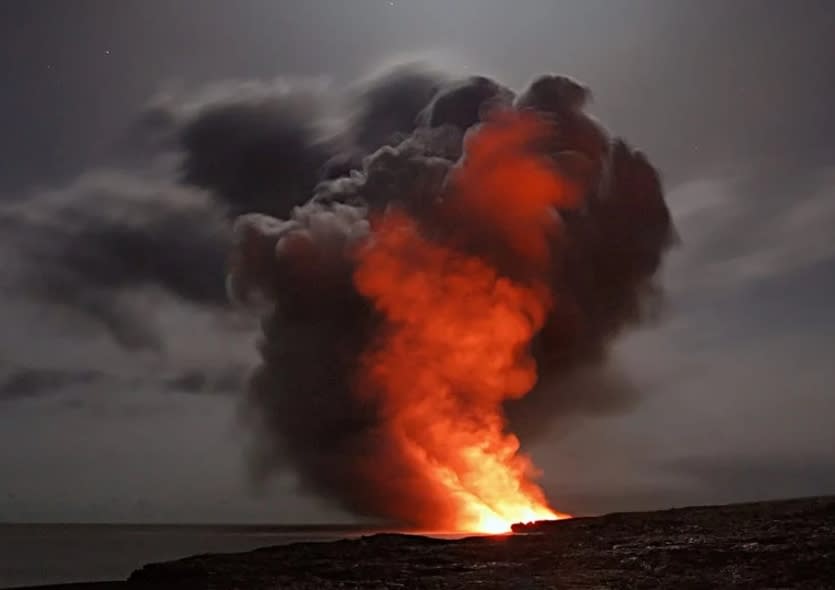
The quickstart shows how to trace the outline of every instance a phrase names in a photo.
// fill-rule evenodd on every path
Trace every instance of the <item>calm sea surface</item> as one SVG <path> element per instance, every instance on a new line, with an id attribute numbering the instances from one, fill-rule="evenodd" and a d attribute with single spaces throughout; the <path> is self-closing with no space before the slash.
<path id="1" fill-rule="evenodd" d="M 0 524 L 0 588 L 28 585 L 125 579 L 132 571 L 149 562 L 170 560 L 201 553 L 238 552 L 266 546 L 306 541 L 327 541 L 371 533 L 368 529 L 336 527 L 228 526 L 85 525 Z"/>

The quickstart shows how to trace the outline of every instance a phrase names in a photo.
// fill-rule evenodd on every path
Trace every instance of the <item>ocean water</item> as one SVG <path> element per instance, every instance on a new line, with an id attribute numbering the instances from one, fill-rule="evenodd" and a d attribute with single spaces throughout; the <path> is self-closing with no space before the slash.
<path id="1" fill-rule="evenodd" d="M 341 527 L 237 526 L 114 525 L 0 524 L 0 588 L 84 581 L 124 580 L 134 570 L 147 563 L 175 559 L 202 553 L 235 552 L 247 551 L 260 547 L 306 541 L 327 541 L 373 533 L 369 529 Z"/>

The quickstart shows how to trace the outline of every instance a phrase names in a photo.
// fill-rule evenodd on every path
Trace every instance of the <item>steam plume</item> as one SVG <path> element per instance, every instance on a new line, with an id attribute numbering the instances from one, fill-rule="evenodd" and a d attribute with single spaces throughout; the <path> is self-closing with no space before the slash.
<path id="1" fill-rule="evenodd" d="M 673 232 L 657 172 L 643 155 L 609 134 L 583 111 L 590 91 L 570 78 L 549 75 L 537 79 L 520 96 L 484 76 L 433 85 L 423 105 L 407 104 L 412 128 L 404 130 L 400 111 L 392 129 L 403 134 L 399 141 L 383 140 L 379 131 L 344 143 L 353 154 L 366 152 L 370 143 L 383 145 L 360 160 L 344 158 L 343 175 L 326 172 L 306 203 L 294 208 L 286 220 L 260 214 L 243 215 L 236 221 L 234 259 L 228 281 L 229 293 L 236 301 L 260 303 L 265 311 L 260 349 L 262 362 L 254 373 L 247 398 L 247 416 L 255 425 L 254 473 L 265 477 L 286 467 L 294 467 L 304 487 L 358 514 L 395 520 L 408 525 L 461 527 L 479 518 L 462 518 L 460 507 L 437 489 L 438 476 L 427 474 L 438 461 L 454 464 L 461 458 L 418 459 L 403 443 L 402 404 L 392 407 L 392 399 L 405 389 L 418 396 L 405 405 L 428 404 L 438 421 L 458 420 L 459 429 L 488 435 L 500 444 L 493 452 L 518 479 L 514 484 L 532 503 L 534 517 L 549 509 L 532 480 L 535 474 L 506 425 L 524 435 L 542 432 L 550 416 L 584 405 L 562 395 L 583 395 L 582 381 L 601 386 L 612 380 L 577 377 L 604 361 L 609 343 L 625 327 L 643 320 L 660 294 L 654 278 Z M 498 317 L 526 327 L 520 340 L 509 343 L 501 370 L 476 362 L 442 381 L 450 390 L 445 402 L 419 392 L 420 367 L 459 352 L 468 336 L 504 329 Z M 496 485 L 464 481 L 473 470 L 452 466 L 463 493 L 478 489 L 479 502 L 502 515 L 501 499 L 487 497 Z M 491 322 L 455 324 L 485 296 L 485 310 L 506 309 Z M 451 341 L 425 336 L 424 324 L 438 318 L 462 328 L 449 331 Z M 614 386 L 611 400 L 596 390 L 591 407 L 623 407 L 623 387 Z M 405 299 L 427 315 L 413 325 L 398 312 Z M 416 277 L 430 282 L 432 297 L 418 299 L 421 287 Z M 400 363 L 398 382 L 379 375 Z M 431 362 L 423 363 L 421 343 L 434 348 Z M 385 117 L 385 109 L 368 109 L 365 117 Z M 470 288 L 458 290 L 463 276 Z M 417 364 L 409 375 L 409 357 Z M 491 380 L 487 391 L 478 380 Z M 451 403 L 450 414 L 438 408 Z M 388 300 L 397 292 L 397 306 Z"/>

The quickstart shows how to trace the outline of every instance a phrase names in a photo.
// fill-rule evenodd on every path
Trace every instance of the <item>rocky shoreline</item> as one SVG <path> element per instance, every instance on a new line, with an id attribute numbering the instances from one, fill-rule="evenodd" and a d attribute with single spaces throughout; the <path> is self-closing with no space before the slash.
<path id="1" fill-rule="evenodd" d="M 127 582 L 90 586 L 96 590 L 152 588 L 203 589 L 434 589 L 569 589 L 674 588 L 678 590 L 712 588 L 835 588 L 835 497 L 817 498 L 620 514 L 514 526 L 514 535 L 446 540 L 403 534 L 379 534 L 352 540 L 269 547 L 245 553 L 195 556 L 171 562 L 146 565 L 132 574 Z M 71 590 L 88 590 L 74 584 Z"/>

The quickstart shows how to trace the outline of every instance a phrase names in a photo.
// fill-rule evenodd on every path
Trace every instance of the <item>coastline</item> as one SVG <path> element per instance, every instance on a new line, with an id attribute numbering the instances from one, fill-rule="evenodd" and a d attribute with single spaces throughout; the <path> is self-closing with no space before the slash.
<path id="1" fill-rule="evenodd" d="M 242 553 L 196 555 L 181 560 L 144 565 L 124 581 L 29 587 L 25 590 L 68 590 L 242 588 L 249 590 L 272 588 L 320 589 L 339 588 L 438 588 L 454 590 L 472 587 L 495 588 L 679 587 L 683 588 L 732 587 L 830 588 L 835 578 L 835 496 L 716 506 L 691 507 L 649 512 L 621 513 L 551 522 L 515 525 L 513 534 L 452 540 L 405 534 L 383 533 L 332 542 L 302 543 L 262 548 Z"/>

